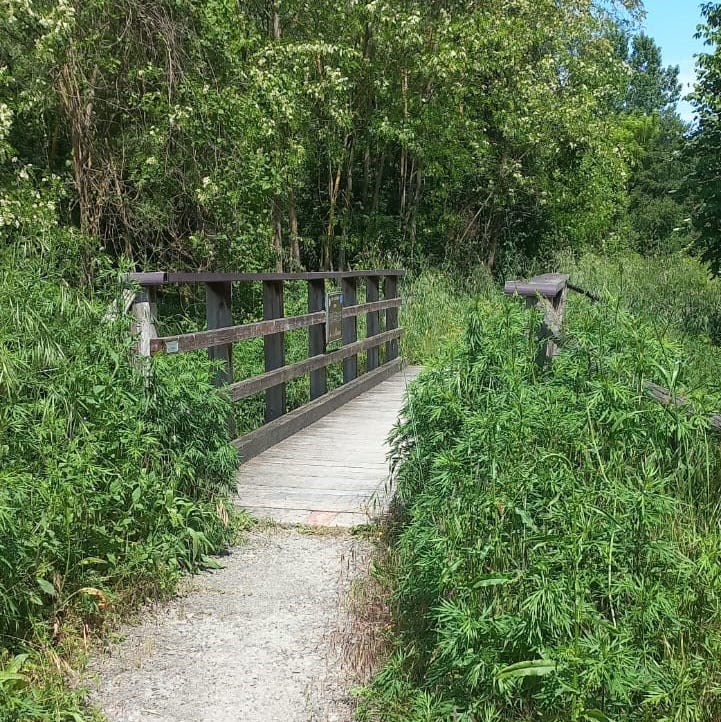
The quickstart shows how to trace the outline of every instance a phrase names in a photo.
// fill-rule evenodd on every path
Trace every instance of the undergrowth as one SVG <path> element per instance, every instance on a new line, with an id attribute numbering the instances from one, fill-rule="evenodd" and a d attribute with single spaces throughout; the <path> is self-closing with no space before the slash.
<path id="1" fill-rule="evenodd" d="M 546 372 L 537 369 L 535 339 L 527 330 L 539 320 L 514 299 L 475 303 L 464 336 L 414 384 L 393 439 L 393 454 L 402 516 L 385 573 L 392 579 L 394 650 L 385 666 L 363 692 L 358 718 L 388 722 L 494 721 L 699 722 L 721 718 L 721 539 L 719 535 L 719 452 L 702 415 L 720 407 L 718 398 L 690 387 L 684 348 L 616 305 L 572 303 L 562 351 Z M 698 413 L 652 401 L 643 388 L 650 379 L 688 397 Z"/>
<path id="2" fill-rule="evenodd" d="M 436 358 L 441 347 L 456 340 L 462 335 L 466 310 L 472 298 L 485 297 L 492 293 L 493 281 L 485 267 L 480 267 L 463 276 L 436 269 L 427 269 L 405 280 L 401 289 L 403 304 L 399 315 L 400 325 L 406 330 L 400 344 L 403 358 L 410 364 L 424 364 Z"/>
<path id="3" fill-rule="evenodd" d="M 571 275 L 571 281 L 601 296 L 605 303 L 619 304 L 628 311 L 644 318 L 658 333 L 673 336 L 684 345 L 688 371 L 692 373 L 697 383 L 719 392 L 721 388 L 721 280 L 712 276 L 707 265 L 683 253 L 672 254 L 649 258 L 629 252 L 605 257 L 588 252 L 578 257 L 565 253 L 557 256 L 557 268 Z"/>
<path id="4" fill-rule="evenodd" d="M 228 404 L 210 384 L 212 370 L 205 359 L 178 356 L 159 359 L 147 370 L 133 354 L 128 318 L 108 319 L 107 304 L 88 300 L 35 260 L 15 258 L 6 253 L 0 273 L 0 592 L 0 721 L 86 719 L 82 693 L 68 686 L 81 662 L 86 642 L 110 619 L 145 600 L 169 594 L 182 573 L 214 563 L 209 557 L 233 537 L 235 525 L 227 494 L 232 487 L 237 458 L 227 433 Z"/>

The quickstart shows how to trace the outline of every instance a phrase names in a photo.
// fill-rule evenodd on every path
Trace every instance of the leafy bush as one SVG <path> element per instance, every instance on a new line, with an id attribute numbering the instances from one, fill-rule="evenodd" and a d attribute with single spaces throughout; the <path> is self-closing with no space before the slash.
<path id="1" fill-rule="evenodd" d="M 404 510 L 393 553 L 396 652 L 363 696 L 361 718 L 385 720 L 479 720 L 700 721 L 720 718 L 721 632 L 721 539 L 719 535 L 719 453 L 703 419 L 682 408 L 656 404 L 644 393 L 644 380 L 655 380 L 680 392 L 685 378 L 683 349 L 615 306 L 578 304 L 571 311 L 565 345 L 549 371 L 541 373 L 535 363 L 536 348 L 527 328 L 539 320 L 513 300 L 477 304 L 469 316 L 468 329 L 448 360 L 424 372 L 413 388 L 393 440 L 399 498 Z M 718 400 L 684 389 L 701 413 L 713 408 Z"/>
<path id="2" fill-rule="evenodd" d="M 228 403 L 211 387 L 209 362 L 189 357 L 164 358 L 155 363 L 148 377 L 132 350 L 128 319 L 108 320 L 105 304 L 88 301 L 36 262 L 26 259 L 17 261 L 7 256 L 0 275 L 0 493 L 0 666 L 10 665 L 0 676 L 0 719 L 44 719 L 60 701 L 30 684 L 34 673 L 21 673 L 19 667 L 35 669 L 40 662 L 32 650 L 53 648 L 78 622 L 98 623 L 114 608 L 170 591 L 181 572 L 209 563 L 208 557 L 231 538 L 230 508 L 225 496 L 232 487 L 237 458 L 227 436 Z M 33 652 L 30 659 L 11 656 L 22 651 Z"/>

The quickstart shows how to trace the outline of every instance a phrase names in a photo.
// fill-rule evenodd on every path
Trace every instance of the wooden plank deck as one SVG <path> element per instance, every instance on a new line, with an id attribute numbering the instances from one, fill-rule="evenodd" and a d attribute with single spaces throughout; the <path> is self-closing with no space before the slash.
<path id="1" fill-rule="evenodd" d="M 237 503 L 259 518 L 268 518 L 280 523 L 349 527 L 367 523 L 370 516 L 382 510 L 387 502 L 388 463 L 386 439 L 399 414 L 406 386 L 419 372 L 418 368 L 408 367 L 347 404 L 242 465 L 239 471 Z"/>

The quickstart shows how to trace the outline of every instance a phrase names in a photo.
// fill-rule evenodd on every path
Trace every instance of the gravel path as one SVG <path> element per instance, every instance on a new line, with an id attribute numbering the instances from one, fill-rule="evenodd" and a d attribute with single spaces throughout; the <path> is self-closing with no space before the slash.
<path id="1" fill-rule="evenodd" d="M 346 722 L 353 717 L 339 662 L 332 650 L 333 633 L 341 622 L 339 599 L 347 587 L 348 565 L 358 541 L 348 535 L 318 535 L 286 529 L 264 529 L 251 533 L 243 544 L 221 559 L 224 569 L 189 578 L 173 602 L 145 615 L 141 625 L 122 630 L 126 638 L 91 665 L 91 673 L 98 676 L 93 700 L 112 722 Z"/>

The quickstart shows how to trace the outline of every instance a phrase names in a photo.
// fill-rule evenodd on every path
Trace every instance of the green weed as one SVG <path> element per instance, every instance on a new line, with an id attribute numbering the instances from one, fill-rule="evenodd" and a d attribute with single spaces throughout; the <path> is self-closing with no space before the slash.
<path id="1" fill-rule="evenodd" d="M 400 325 L 406 330 L 400 346 L 406 362 L 413 364 L 423 364 L 438 357 L 440 349 L 446 344 L 459 338 L 463 334 L 465 314 L 471 300 L 477 297 L 487 297 L 493 288 L 493 282 L 490 275 L 485 269 L 480 267 L 462 279 L 447 272 L 436 270 L 426 270 L 410 278 L 403 284 L 402 291 L 404 301 L 400 314 Z"/>
<path id="2" fill-rule="evenodd" d="M 684 348 L 615 305 L 575 302 L 569 312 L 567 333 L 561 353 L 547 372 L 538 371 L 534 336 L 528 332 L 539 320 L 513 298 L 474 304 L 463 337 L 444 359 L 426 370 L 411 390 L 402 421 L 393 434 L 393 456 L 402 511 L 392 567 L 395 652 L 362 696 L 360 719 L 392 721 L 591 720 L 700 722 L 720 717 L 721 639 L 721 538 L 719 534 L 719 452 L 702 417 L 655 403 L 644 393 L 644 380 L 654 380 L 693 398 L 698 412 L 710 411 L 718 400 L 687 386 Z"/>
<path id="3" fill-rule="evenodd" d="M 58 683 L 76 662 L 74 644 L 126 608 L 171 592 L 181 574 L 213 563 L 209 557 L 232 539 L 236 527 L 227 494 L 232 487 L 238 458 L 227 437 L 228 402 L 210 384 L 212 370 L 207 361 L 189 356 L 158 358 L 147 375 L 133 352 L 128 319 L 108 320 L 105 304 L 88 301 L 29 258 L 17 265 L 9 257 L 0 275 L 0 498 L 0 720 L 55 720 L 84 718 L 80 696 Z"/>

